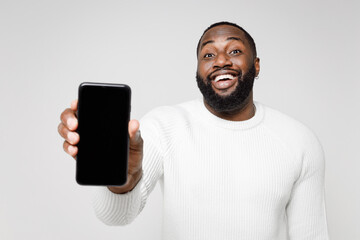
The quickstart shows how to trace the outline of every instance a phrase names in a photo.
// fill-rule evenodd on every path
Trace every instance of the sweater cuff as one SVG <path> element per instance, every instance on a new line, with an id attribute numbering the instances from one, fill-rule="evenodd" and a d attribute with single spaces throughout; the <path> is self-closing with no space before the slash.
<path id="1" fill-rule="evenodd" d="M 143 178 L 141 178 L 135 187 L 129 192 L 122 194 L 117 194 L 112 192 L 106 187 L 102 187 L 96 190 L 93 199 L 93 205 L 96 216 L 103 222 L 108 225 L 122 225 L 129 224 L 137 215 L 139 211 L 141 203 L 141 187 L 143 183 Z"/>

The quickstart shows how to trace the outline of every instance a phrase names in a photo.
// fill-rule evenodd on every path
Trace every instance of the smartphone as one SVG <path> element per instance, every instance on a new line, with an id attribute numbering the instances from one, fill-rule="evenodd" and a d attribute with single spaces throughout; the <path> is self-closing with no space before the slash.
<path id="1" fill-rule="evenodd" d="M 78 127 L 77 131 L 80 137 L 78 145 L 78 152 L 76 160 L 76 180 L 78 184 L 83 185 L 106 186 L 120 186 L 126 183 L 128 167 L 129 142 L 128 125 L 130 119 L 131 101 L 131 91 L 130 87 L 124 84 L 96 83 L 85 82 L 80 84 L 78 91 L 78 108 L 77 113 L 78 123 Z"/>

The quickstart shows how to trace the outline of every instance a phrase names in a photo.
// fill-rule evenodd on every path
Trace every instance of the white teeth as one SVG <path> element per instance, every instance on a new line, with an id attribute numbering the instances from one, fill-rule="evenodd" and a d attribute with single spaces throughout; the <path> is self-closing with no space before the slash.
<path id="1" fill-rule="evenodd" d="M 215 78 L 214 81 L 215 82 L 216 82 L 223 79 L 231 79 L 231 80 L 235 78 L 233 75 L 229 74 L 223 74 L 225 75 L 220 75 Z"/>

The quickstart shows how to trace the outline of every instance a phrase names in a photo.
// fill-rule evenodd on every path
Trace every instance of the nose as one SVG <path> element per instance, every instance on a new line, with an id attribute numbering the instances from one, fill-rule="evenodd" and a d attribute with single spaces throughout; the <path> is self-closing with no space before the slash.
<path id="1" fill-rule="evenodd" d="M 217 55 L 215 60 L 214 67 L 215 68 L 222 68 L 232 66 L 232 61 L 231 63 L 230 58 L 230 57 L 226 55 L 228 54 L 223 53 L 221 53 Z"/>

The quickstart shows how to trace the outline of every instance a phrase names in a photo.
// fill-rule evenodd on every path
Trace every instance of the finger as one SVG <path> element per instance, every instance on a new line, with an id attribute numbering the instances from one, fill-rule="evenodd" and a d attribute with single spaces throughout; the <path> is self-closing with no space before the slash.
<path id="1" fill-rule="evenodd" d="M 137 120 L 133 119 L 134 120 L 130 120 L 129 123 L 129 135 L 130 139 L 134 139 L 134 137 L 139 137 L 134 135 L 136 135 L 136 134 L 139 129 L 140 124 L 139 123 Z"/>
<path id="2" fill-rule="evenodd" d="M 78 148 L 77 147 L 70 144 L 66 141 L 64 141 L 63 146 L 64 151 L 68 154 L 74 158 L 76 157 L 78 150 Z"/>
<path id="3" fill-rule="evenodd" d="M 75 111 L 76 112 L 77 111 L 78 103 L 78 99 L 76 99 L 72 101 L 71 104 L 71 110 Z"/>
<path id="4" fill-rule="evenodd" d="M 129 129 L 130 145 L 131 149 L 136 150 L 142 150 L 142 148 L 143 140 L 142 140 L 139 128 L 140 126 L 139 122 L 136 120 L 133 120 L 129 121 Z"/>
<path id="5" fill-rule="evenodd" d="M 71 131 L 62 123 L 60 123 L 58 127 L 58 131 L 61 136 L 68 142 L 72 145 L 76 145 L 79 141 L 80 138 L 78 133 Z"/>
<path id="6" fill-rule="evenodd" d="M 64 110 L 61 115 L 60 118 L 63 124 L 70 130 L 74 131 L 76 130 L 78 126 L 78 122 L 73 110 L 69 108 L 68 108 Z"/>

